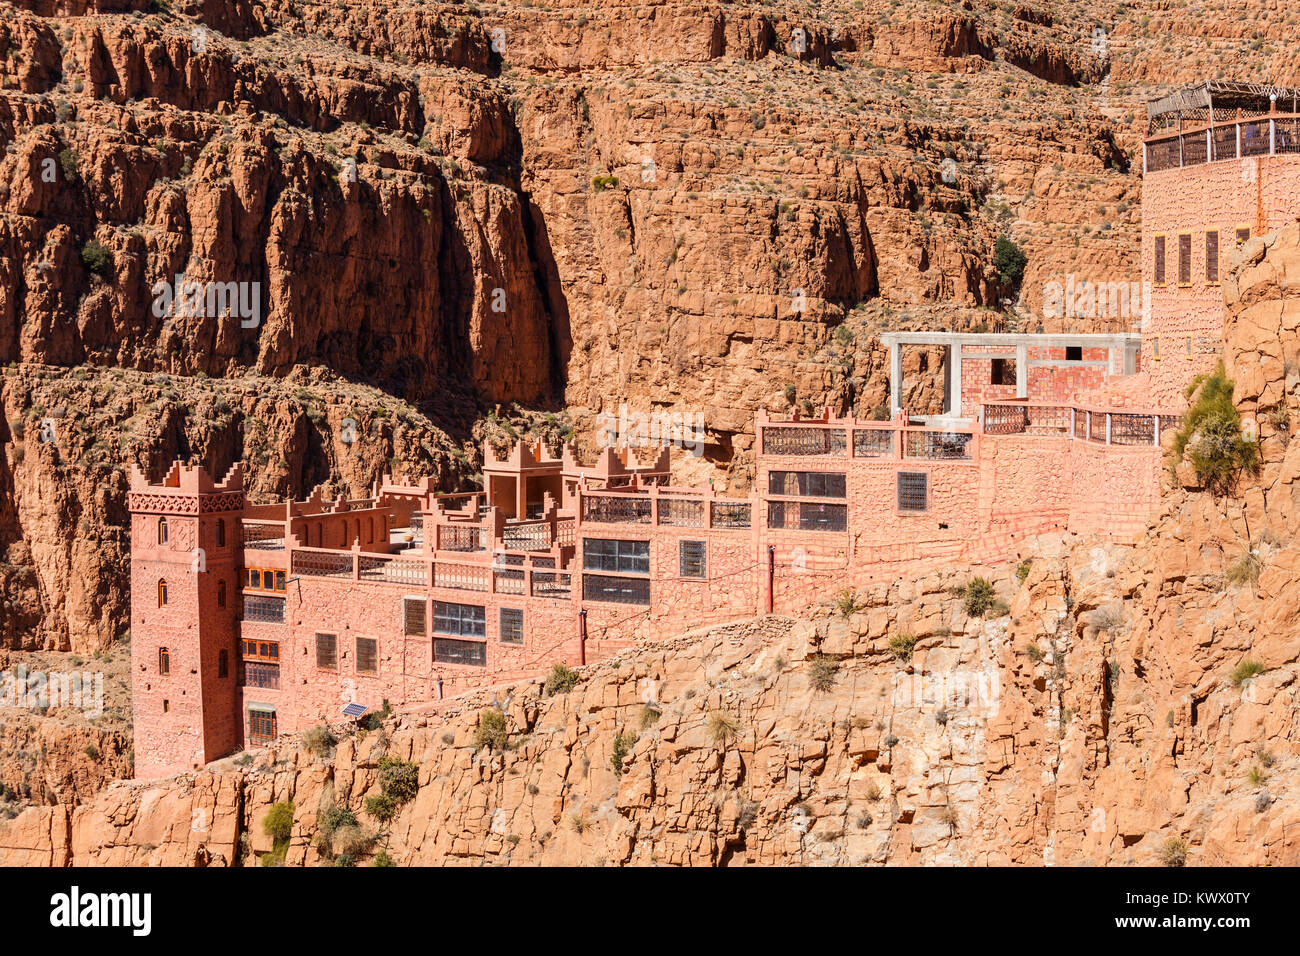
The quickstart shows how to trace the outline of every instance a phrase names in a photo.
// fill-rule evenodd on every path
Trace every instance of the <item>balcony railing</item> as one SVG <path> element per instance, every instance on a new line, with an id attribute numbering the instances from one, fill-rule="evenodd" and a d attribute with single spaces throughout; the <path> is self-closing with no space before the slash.
<path id="1" fill-rule="evenodd" d="M 1139 446 L 1158 446 L 1161 436 L 1170 429 L 1178 427 L 1181 420 L 1179 416 L 1150 412 L 1092 409 L 1063 405 L 1034 405 L 1019 403 L 984 403 L 981 407 L 981 417 L 986 434 L 1029 434 L 1054 435 L 1109 445 Z"/>
<path id="2" fill-rule="evenodd" d="M 1300 114 L 1279 114 L 1267 116 L 1229 120 L 1152 137 L 1145 142 L 1145 168 L 1147 173 L 1220 161 L 1268 155 L 1300 154 Z"/>

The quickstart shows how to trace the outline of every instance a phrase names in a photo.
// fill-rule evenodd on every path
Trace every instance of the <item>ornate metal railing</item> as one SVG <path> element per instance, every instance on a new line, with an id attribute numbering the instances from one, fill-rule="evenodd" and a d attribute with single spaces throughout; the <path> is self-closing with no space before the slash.
<path id="1" fill-rule="evenodd" d="M 518 551 L 549 550 L 552 545 L 549 524 L 545 521 L 506 525 L 504 532 L 504 543 L 507 550 Z"/>
<path id="2" fill-rule="evenodd" d="M 242 536 L 244 549 L 269 550 L 284 550 L 285 546 L 283 523 L 265 524 L 257 524 L 244 521 L 242 525 Z"/>
<path id="3" fill-rule="evenodd" d="M 750 502 L 728 502 L 712 501 L 711 506 L 711 523 L 714 528 L 731 529 L 749 529 L 752 525 L 752 507 Z"/>
<path id="4" fill-rule="evenodd" d="M 292 554 L 291 575 L 327 577 L 351 577 L 353 568 L 352 556 L 349 554 L 295 550 Z"/>
<path id="5" fill-rule="evenodd" d="M 663 525 L 685 527 L 704 527 L 706 523 L 705 503 L 703 500 L 681 499 L 670 497 L 659 497 L 658 502 L 658 524 Z"/>
<path id="6" fill-rule="evenodd" d="M 359 578 L 364 581 L 389 583 L 420 587 L 428 586 L 427 564 L 420 561 L 368 556 L 359 557 Z"/>
<path id="7" fill-rule="evenodd" d="M 570 573 L 564 572 L 547 572 L 534 570 L 531 575 L 532 595 L 538 597 L 557 599 L 570 599 L 572 583 Z"/>
<path id="8" fill-rule="evenodd" d="M 894 453 L 894 429 L 854 429 L 854 456 L 860 458 L 892 457 Z"/>
<path id="9" fill-rule="evenodd" d="M 763 454 L 785 456 L 814 456 L 845 455 L 847 448 L 847 430 L 842 428 L 809 427 L 799 426 L 768 426 L 763 429 Z"/>
<path id="10" fill-rule="evenodd" d="M 492 569 L 486 565 L 464 565 L 439 562 L 434 564 L 434 587 L 489 592 L 492 586 Z"/>
<path id="11" fill-rule="evenodd" d="M 486 539 L 485 530 L 478 526 L 459 526 L 452 524 L 436 525 L 437 549 L 461 552 L 476 552 L 486 550 Z"/>
<path id="12" fill-rule="evenodd" d="M 1025 432 L 1029 423 L 1028 407 L 1024 405 L 984 405 L 983 428 L 986 434 L 1016 434 Z"/>
<path id="13" fill-rule="evenodd" d="M 973 434 L 960 432 L 908 431 L 906 435 L 906 453 L 908 458 L 918 458 L 944 460 L 970 460 L 971 456 L 969 445 L 973 438 Z"/>
<path id="14" fill-rule="evenodd" d="M 522 595 L 526 593 L 525 570 L 507 569 L 498 569 L 493 572 L 495 591 L 499 593 Z"/>
<path id="15" fill-rule="evenodd" d="M 1111 413 L 1109 439 L 1111 444 L 1128 445 L 1151 445 L 1155 443 L 1155 433 L 1156 425 L 1154 416 L 1119 413 Z"/>
<path id="16" fill-rule="evenodd" d="M 584 494 L 582 498 L 583 506 L 583 521 L 611 523 L 627 523 L 648 524 L 652 522 L 651 500 L 645 496 Z"/>

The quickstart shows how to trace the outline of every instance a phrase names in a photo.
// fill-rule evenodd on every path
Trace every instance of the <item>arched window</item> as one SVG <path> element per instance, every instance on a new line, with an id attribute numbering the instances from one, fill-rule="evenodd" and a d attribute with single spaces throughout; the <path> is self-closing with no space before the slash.
<path id="1" fill-rule="evenodd" d="M 219 547 L 224 547 L 226 543 L 226 528 L 224 519 L 217 519 L 216 524 L 216 545 Z"/>
<path id="2" fill-rule="evenodd" d="M 164 676 L 170 674 L 170 656 L 168 647 L 160 647 L 158 651 L 158 666 L 159 674 Z"/>
<path id="3" fill-rule="evenodd" d="M 160 579 L 158 583 L 158 607 L 165 607 L 168 602 L 168 587 L 165 579 Z"/>
<path id="4" fill-rule="evenodd" d="M 168 532 L 167 519 L 164 517 L 159 519 L 158 523 L 157 532 L 158 544 L 162 545 L 168 543 Z"/>
<path id="5" fill-rule="evenodd" d="M 225 580 L 219 580 L 217 584 L 217 603 L 218 607 L 226 607 L 226 584 Z"/>

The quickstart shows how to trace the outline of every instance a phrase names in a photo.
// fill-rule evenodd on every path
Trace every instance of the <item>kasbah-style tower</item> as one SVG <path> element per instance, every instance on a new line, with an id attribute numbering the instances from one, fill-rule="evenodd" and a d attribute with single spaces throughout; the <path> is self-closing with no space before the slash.
<path id="1" fill-rule="evenodd" d="M 160 483 L 150 483 L 137 467 L 131 469 L 129 496 L 132 549 L 131 663 L 133 682 L 135 776 L 150 779 L 190 770 L 238 749 L 240 734 L 237 719 L 238 556 L 244 498 L 241 465 L 234 465 L 221 483 L 214 483 L 205 470 L 175 462 Z"/>

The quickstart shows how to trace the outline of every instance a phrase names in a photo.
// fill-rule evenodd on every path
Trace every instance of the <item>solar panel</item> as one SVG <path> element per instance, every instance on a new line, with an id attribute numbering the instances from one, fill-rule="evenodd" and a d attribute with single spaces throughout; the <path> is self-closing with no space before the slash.
<path id="1" fill-rule="evenodd" d="M 352 718 L 356 718 L 364 715 L 368 709 L 367 705 L 353 702 L 345 705 L 342 712 L 347 717 Z"/>

